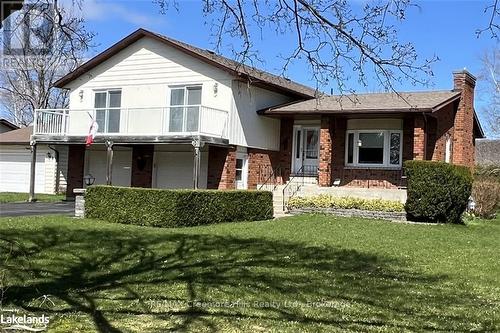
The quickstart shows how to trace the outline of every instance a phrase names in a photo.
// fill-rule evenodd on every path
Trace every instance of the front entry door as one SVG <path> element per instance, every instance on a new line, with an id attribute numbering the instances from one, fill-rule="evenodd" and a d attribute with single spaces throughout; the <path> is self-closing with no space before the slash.
<path id="1" fill-rule="evenodd" d="M 293 169 L 294 173 L 298 173 L 308 175 L 316 175 L 317 173 L 319 153 L 319 128 L 315 127 L 294 126 L 294 164 Z"/>

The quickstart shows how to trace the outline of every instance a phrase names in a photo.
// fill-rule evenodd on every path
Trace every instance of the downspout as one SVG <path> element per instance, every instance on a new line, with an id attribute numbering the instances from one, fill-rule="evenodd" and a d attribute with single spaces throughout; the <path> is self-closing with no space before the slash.
<path id="1" fill-rule="evenodd" d="M 55 187 L 55 191 L 57 195 L 59 193 L 60 181 L 60 167 L 59 163 L 60 155 L 59 151 L 53 147 L 49 145 L 48 148 L 54 151 L 55 158 L 56 162 L 56 170 Z"/>

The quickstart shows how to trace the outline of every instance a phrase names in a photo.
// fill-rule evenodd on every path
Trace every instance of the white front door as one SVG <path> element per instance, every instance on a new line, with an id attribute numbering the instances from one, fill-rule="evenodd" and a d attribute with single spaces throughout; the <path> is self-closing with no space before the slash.
<path id="1" fill-rule="evenodd" d="M 293 173 L 298 173 L 308 175 L 316 175 L 318 166 L 319 154 L 319 128 L 317 127 L 294 126 L 294 152 L 293 150 L 294 158 Z"/>
<path id="2" fill-rule="evenodd" d="M 248 169 L 248 155 L 244 153 L 237 153 L 236 164 L 236 188 L 239 189 L 247 189 Z"/>

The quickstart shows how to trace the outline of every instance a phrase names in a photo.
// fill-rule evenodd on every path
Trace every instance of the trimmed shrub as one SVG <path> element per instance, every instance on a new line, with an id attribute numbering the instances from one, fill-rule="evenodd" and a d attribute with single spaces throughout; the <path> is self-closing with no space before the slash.
<path id="1" fill-rule="evenodd" d="M 493 178 L 488 179 L 481 179 L 474 181 L 472 189 L 472 196 L 475 203 L 474 214 L 480 217 L 485 218 L 493 218 L 500 207 L 500 182 Z"/>
<path id="2" fill-rule="evenodd" d="M 464 166 L 458 166 L 442 162 L 424 161 L 406 161 L 404 166 L 408 181 L 407 198 L 405 208 L 409 219 L 417 221 L 455 223 L 461 223 L 461 216 L 467 207 L 468 200 L 471 194 L 472 182 L 472 177 L 470 169 Z"/>
<path id="3" fill-rule="evenodd" d="M 90 186 L 85 193 L 85 217 L 102 219 L 110 222 L 161 227 L 172 227 L 202 225 L 226 222 L 263 220 L 273 218 L 273 210 L 272 193 L 263 191 L 244 191 L 240 190 L 230 191 L 202 190 L 170 190 L 101 186 Z"/>
<path id="4" fill-rule="evenodd" d="M 394 201 L 378 199 L 365 199 L 349 197 L 336 197 L 329 195 L 317 195 L 319 196 L 303 197 L 294 197 L 289 200 L 288 205 L 291 208 L 322 208 L 345 209 L 356 209 L 372 211 L 396 212 L 400 212 L 404 211 L 404 204 L 398 201 Z"/>

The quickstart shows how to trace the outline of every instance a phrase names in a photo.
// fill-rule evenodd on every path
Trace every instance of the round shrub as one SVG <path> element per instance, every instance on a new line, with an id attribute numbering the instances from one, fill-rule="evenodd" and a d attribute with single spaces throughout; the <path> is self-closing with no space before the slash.
<path id="1" fill-rule="evenodd" d="M 461 216 L 467 207 L 468 200 L 471 194 L 472 182 L 472 175 L 470 169 L 464 166 L 458 166 L 442 162 L 424 161 L 406 161 L 404 166 L 408 181 L 407 198 L 405 209 L 409 219 L 417 221 L 452 223 L 461 223 Z"/>

